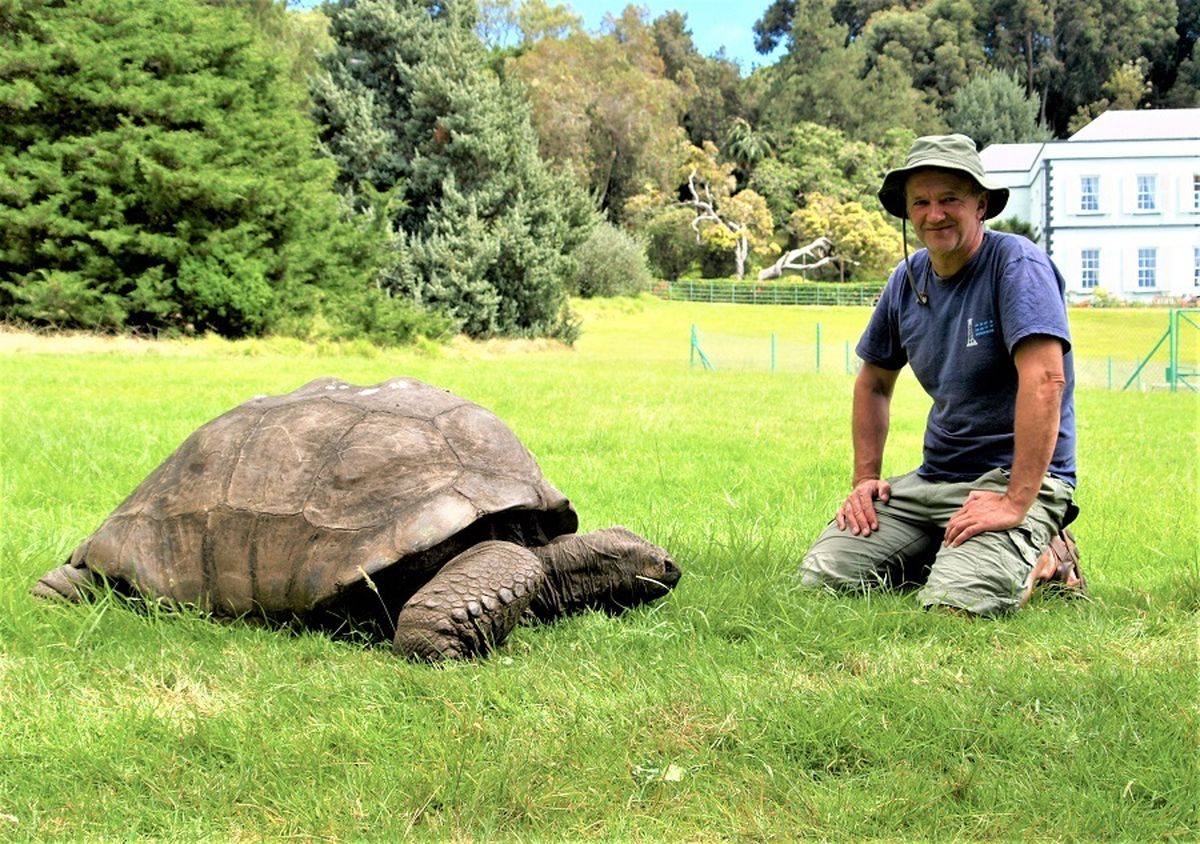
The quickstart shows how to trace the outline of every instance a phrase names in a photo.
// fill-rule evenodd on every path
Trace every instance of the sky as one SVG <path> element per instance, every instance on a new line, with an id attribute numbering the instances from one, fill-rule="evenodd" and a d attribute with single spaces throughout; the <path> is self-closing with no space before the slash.
<path id="1" fill-rule="evenodd" d="M 646 8 L 651 21 L 669 11 L 676 10 L 686 15 L 688 28 L 691 32 L 697 49 L 702 55 L 711 56 L 723 47 L 727 58 L 739 62 L 744 76 L 756 66 L 772 63 L 778 56 L 761 56 L 754 49 L 753 25 L 770 5 L 771 0 L 667 0 L 635 0 L 634 4 Z M 591 32 L 598 32 L 606 14 L 618 16 L 630 0 L 551 0 L 552 5 L 560 3 L 569 7 L 584 20 L 584 28 Z M 320 0 L 289 0 L 289 8 L 310 8 L 318 4 Z"/>
<path id="2" fill-rule="evenodd" d="M 772 62 L 774 58 L 758 54 L 754 48 L 753 26 L 770 4 L 772 0 L 754 0 L 739 2 L 735 0 L 639 0 L 635 4 L 648 9 L 650 21 L 669 11 L 676 10 L 686 15 L 687 25 L 698 51 L 706 56 L 715 54 L 723 46 L 727 58 L 739 61 L 744 75 L 748 74 L 755 65 L 764 65 Z M 590 31 L 598 30 L 606 14 L 618 16 L 628 3 L 623 0 L 558 0 L 584 19 L 584 27 Z"/>

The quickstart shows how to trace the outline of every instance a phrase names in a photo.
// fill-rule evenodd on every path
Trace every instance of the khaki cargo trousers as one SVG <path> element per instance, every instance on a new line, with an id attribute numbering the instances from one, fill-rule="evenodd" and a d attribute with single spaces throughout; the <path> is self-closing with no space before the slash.
<path id="1" fill-rule="evenodd" d="M 805 556 L 799 573 L 804 587 L 854 591 L 876 588 L 919 588 L 918 596 L 924 606 L 949 606 L 987 617 L 1017 610 L 1036 560 L 1055 534 L 1074 518 L 1073 487 L 1048 475 L 1023 522 L 1012 530 L 980 533 L 956 548 L 943 547 L 942 540 L 947 523 L 973 489 L 1003 493 L 1008 485 L 1008 472 L 997 468 L 968 483 L 923 480 L 914 472 L 890 480 L 891 492 L 888 502 L 875 501 L 880 529 L 865 537 L 840 528 L 832 520 Z"/>

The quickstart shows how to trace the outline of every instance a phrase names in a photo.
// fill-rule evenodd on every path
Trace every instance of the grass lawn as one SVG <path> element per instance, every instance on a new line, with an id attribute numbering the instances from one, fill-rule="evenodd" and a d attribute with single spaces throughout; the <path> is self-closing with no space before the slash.
<path id="1" fill-rule="evenodd" d="M 270 342 L 61 340 L 0 333 L 0 840 L 189 839 L 636 841 L 934 839 L 1195 840 L 1200 834 L 1198 611 L 1200 607 L 1200 396 L 1081 388 L 1077 398 L 1080 440 L 1079 537 L 1093 598 L 1073 603 L 1041 597 L 1014 617 L 985 622 L 922 612 L 910 596 L 833 597 L 796 591 L 794 569 L 850 482 L 849 378 L 839 373 L 707 372 L 687 367 L 691 324 L 739 335 L 825 326 L 830 336 L 856 336 L 867 310 L 701 305 L 640 300 L 581 304 L 585 334 L 573 349 L 546 342 L 495 342 L 389 352 Z M 41 604 L 27 592 L 197 426 L 252 395 L 287 391 L 324 374 L 368 385 L 399 374 L 422 378 L 489 407 L 510 424 L 581 513 L 582 530 L 622 523 L 671 550 L 685 574 L 669 598 L 615 620 L 595 613 L 540 628 L 521 628 L 488 660 L 442 667 L 413 666 L 378 648 L 171 613 L 137 613 L 109 600 L 81 607 Z M 1149 349 L 1167 325 L 1165 311 L 1071 312 L 1077 350 Z M 886 470 L 897 474 L 917 464 L 927 400 L 907 375 L 898 389 Z"/>

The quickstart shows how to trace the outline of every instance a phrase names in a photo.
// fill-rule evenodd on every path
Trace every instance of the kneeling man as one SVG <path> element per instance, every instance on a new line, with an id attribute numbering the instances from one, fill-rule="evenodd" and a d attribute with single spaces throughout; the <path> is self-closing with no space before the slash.
<path id="1" fill-rule="evenodd" d="M 1055 583 L 1078 593 L 1084 586 L 1075 542 L 1064 529 L 1078 512 L 1072 500 L 1076 482 L 1074 378 L 1063 277 L 1045 253 L 1025 237 L 986 230 L 984 222 L 1002 212 L 1010 192 L 988 179 L 973 141 L 962 134 L 917 138 L 903 167 L 888 172 L 878 195 L 885 210 L 911 225 L 925 248 L 905 258 L 892 274 L 856 350 L 863 363 L 854 388 L 852 424 L 854 459 L 852 490 L 802 562 L 801 581 L 805 586 L 841 589 L 919 585 L 921 603 L 990 617 L 1020 608 L 1038 584 Z M 911 473 L 887 479 L 881 475 L 894 386 L 905 364 L 933 400 L 925 431 L 922 464 Z"/>

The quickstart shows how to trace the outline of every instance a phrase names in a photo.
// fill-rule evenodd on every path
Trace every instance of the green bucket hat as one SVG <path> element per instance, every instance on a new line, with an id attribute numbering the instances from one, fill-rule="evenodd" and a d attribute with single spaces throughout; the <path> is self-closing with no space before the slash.
<path id="1" fill-rule="evenodd" d="M 877 195 L 881 203 L 889 213 L 902 219 L 906 217 L 905 183 L 909 175 L 921 168 L 934 168 L 957 171 L 969 176 L 983 189 L 990 193 L 984 219 L 990 219 L 1000 214 L 1008 201 L 1009 189 L 989 180 L 973 140 L 964 134 L 951 135 L 925 136 L 916 139 L 909 151 L 904 167 L 894 169 L 888 172 Z"/>

